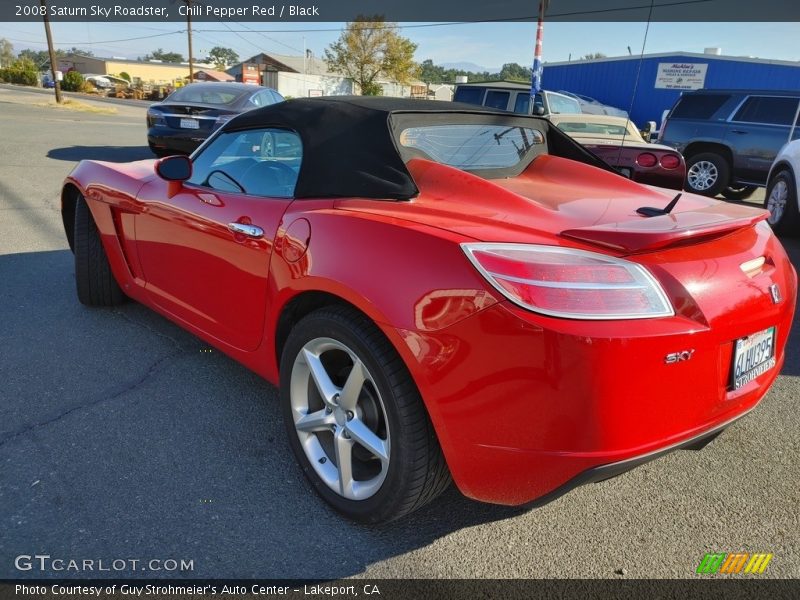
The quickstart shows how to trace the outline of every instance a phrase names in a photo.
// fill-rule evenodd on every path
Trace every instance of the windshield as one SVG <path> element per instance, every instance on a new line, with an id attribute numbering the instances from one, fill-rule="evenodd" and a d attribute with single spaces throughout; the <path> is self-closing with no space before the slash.
<path id="1" fill-rule="evenodd" d="M 626 127 L 627 123 L 612 123 L 581 121 L 574 121 L 564 120 L 556 123 L 557 127 L 566 133 L 579 137 L 608 137 L 621 138 L 624 136 L 636 141 L 645 142 L 631 121 L 630 126 Z"/>
<path id="2" fill-rule="evenodd" d="M 582 113 L 579 102 L 573 98 L 550 92 L 545 92 L 551 113 L 556 114 L 560 114 L 564 113 L 571 114 L 580 114 Z"/>
<path id="3" fill-rule="evenodd" d="M 522 162 L 530 162 L 530 155 L 546 152 L 544 135 L 537 129 L 519 126 L 512 126 L 496 124 L 469 124 L 447 125 L 442 124 L 406 128 L 400 133 L 399 140 L 402 146 L 424 154 L 429 159 L 464 170 L 504 169 L 515 166 Z"/>

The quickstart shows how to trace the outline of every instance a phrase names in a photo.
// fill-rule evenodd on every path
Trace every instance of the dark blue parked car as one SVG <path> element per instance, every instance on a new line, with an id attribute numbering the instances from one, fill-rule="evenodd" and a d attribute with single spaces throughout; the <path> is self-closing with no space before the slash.
<path id="1" fill-rule="evenodd" d="M 151 105 L 147 112 L 148 142 L 150 148 L 158 157 L 173 154 L 190 154 L 218 128 L 233 117 L 249 110 L 281 102 L 285 99 L 274 89 L 249 84 L 221 82 L 191 83 L 175 91 L 160 103 Z"/>

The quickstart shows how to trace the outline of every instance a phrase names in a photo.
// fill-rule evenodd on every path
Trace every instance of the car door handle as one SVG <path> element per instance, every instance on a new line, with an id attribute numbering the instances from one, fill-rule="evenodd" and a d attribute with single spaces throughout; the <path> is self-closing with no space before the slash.
<path id="1" fill-rule="evenodd" d="M 244 235 L 253 238 L 259 238 L 263 237 L 264 233 L 263 229 L 255 225 L 245 224 L 238 222 L 228 223 L 228 229 L 232 232 Z"/>
<path id="2" fill-rule="evenodd" d="M 748 132 L 743 130 L 731 130 L 731 133 L 736 134 L 743 135 L 748 134 Z"/>

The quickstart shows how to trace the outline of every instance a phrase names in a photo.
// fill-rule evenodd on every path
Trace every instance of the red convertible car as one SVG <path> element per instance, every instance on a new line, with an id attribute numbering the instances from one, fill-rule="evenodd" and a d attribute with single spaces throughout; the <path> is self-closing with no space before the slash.
<path id="1" fill-rule="evenodd" d="M 546 120 L 467 105 L 399 99 L 319 98 L 294 100 L 251 111 L 229 121 L 192 155 L 122 164 L 82 161 L 65 181 L 62 197 L 63 222 L 75 259 L 78 299 L 86 305 L 106 306 L 131 298 L 148 306 L 280 386 L 280 406 L 296 460 L 320 495 L 347 517 L 372 524 L 397 518 L 433 500 L 452 480 L 467 497 L 510 506 L 548 502 L 578 484 L 605 479 L 677 448 L 699 448 L 759 403 L 781 370 L 796 301 L 797 275 L 765 220 L 766 211 L 643 186 L 614 172 Z"/>

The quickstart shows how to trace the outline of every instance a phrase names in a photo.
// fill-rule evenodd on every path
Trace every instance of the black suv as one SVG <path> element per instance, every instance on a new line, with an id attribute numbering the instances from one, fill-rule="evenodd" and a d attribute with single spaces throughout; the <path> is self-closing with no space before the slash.
<path id="1" fill-rule="evenodd" d="M 702 90 L 682 94 L 670 111 L 662 128 L 660 143 L 674 147 L 685 156 L 687 168 L 686 190 L 713 197 L 721 192 L 726 198 L 737 200 L 749 197 L 757 187 L 764 186 L 772 163 L 783 145 L 800 136 L 800 91 Z"/>

